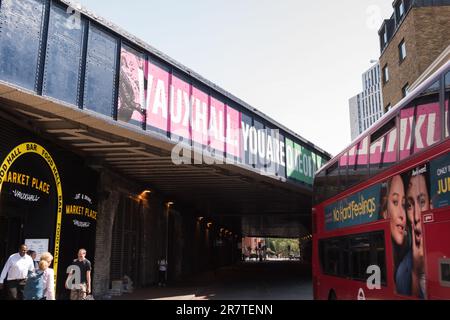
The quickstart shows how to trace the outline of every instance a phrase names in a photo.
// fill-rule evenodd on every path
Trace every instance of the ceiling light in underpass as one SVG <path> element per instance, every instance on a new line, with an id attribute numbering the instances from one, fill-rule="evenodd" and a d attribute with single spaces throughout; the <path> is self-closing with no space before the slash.
<path id="1" fill-rule="evenodd" d="M 145 190 L 141 192 L 138 197 L 141 200 L 145 200 L 147 196 L 148 197 L 151 193 L 151 191 L 149 190 Z"/>
<path id="2" fill-rule="evenodd" d="M 174 202 L 167 202 L 166 205 L 168 207 L 170 207 L 174 205 Z"/>

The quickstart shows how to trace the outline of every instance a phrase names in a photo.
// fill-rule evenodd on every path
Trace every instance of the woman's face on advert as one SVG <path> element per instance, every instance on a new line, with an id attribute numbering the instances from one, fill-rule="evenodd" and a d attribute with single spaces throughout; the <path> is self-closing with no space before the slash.
<path id="1" fill-rule="evenodd" d="M 388 205 L 387 207 L 388 215 L 390 218 L 390 223 L 391 235 L 394 241 L 398 245 L 403 245 L 405 237 L 406 220 L 405 203 L 405 194 L 404 189 L 403 182 L 400 176 L 395 176 L 392 180 L 388 196 Z"/>
<path id="2" fill-rule="evenodd" d="M 412 177 L 409 184 L 407 194 L 407 209 L 408 219 L 410 220 L 413 227 L 414 242 L 417 247 L 420 247 L 422 243 L 422 231 L 421 216 L 422 212 L 430 209 L 430 201 L 427 189 L 425 178 L 423 175 L 417 175 L 419 176 Z"/>

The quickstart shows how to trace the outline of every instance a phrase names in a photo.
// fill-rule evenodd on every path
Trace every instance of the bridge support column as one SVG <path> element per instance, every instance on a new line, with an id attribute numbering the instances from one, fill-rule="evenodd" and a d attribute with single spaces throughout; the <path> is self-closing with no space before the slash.
<path id="1" fill-rule="evenodd" d="M 114 179 L 103 171 L 100 178 L 100 184 L 101 188 L 98 209 L 99 213 L 98 215 L 96 241 L 95 264 L 94 277 L 92 283 L 93 287 L 92 289 L 95 296 L 103 296 L 108 293 L 110 284 L 110 265 L 111 257 L 112 231 L 114 223 L 114 219 L 118 210 L 120 195 L 120 193 L 111 186 L 115 186 Z"/>

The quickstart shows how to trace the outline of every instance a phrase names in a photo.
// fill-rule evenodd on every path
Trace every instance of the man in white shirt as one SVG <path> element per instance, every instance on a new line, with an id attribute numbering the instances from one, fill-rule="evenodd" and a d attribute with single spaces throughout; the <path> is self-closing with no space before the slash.
<path id="1" fill-rule="evenodd" d="M 9 295 L 12 300 L 23 300 L 23 292 L 26 280 L 28 275 L 28 271 L 34 271 L 34 264 L 32 258 L 26 254 L 27 250 L 27 246 L 23 244 L 19 247 L 19 252 L 14 254 L 10 256 L 5 265 L 1 273 L 0 278 L 0 290 L 2 290 L 4 281 L 7 274 L 8 287 Z"/>

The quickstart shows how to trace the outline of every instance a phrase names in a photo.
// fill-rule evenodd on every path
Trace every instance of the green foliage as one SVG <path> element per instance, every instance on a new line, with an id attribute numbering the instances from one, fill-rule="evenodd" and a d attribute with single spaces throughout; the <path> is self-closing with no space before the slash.
<path id="1" fill-rule="evenodd" d="M 267 238 L 266 240 L 266 244 L 268 248 L 275 252 L 276 254 L 280 254 L 282 256 L 287 257 L 289 253 L 289 245 L 290 247 L 290 254 L 297 255 L 299 255 L 300 252 L 299 247 L 299 240 L 297 239 L 287 239 L 271 238 Z"/>

